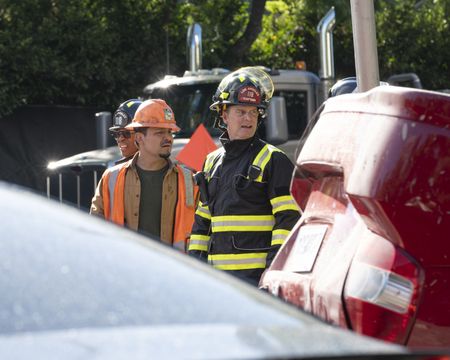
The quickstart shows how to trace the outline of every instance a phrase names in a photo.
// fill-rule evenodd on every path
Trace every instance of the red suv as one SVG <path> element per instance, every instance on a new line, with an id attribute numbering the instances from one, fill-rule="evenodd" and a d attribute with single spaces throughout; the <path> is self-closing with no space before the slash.
<path id="1" fill-rule="evenodd" d="M 342 95 L 328 100 L 300 143 L 291 192 L 304 212 L 270 267 L 261 278 L 260 287 L 331 323 L 374 337 L 414 347 L 450 347 L 450 96 L 434 92 L 383 85 L 363 94 Z"/>

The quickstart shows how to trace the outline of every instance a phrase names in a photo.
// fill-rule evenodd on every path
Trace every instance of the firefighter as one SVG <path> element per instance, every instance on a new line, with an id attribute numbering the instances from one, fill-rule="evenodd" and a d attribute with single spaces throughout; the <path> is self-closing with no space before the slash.
<path id="1" fill-rule="evenodd" d="M 123 163 L 131 159 L 136 152 L 137 148 L 134 141 L 135 141 L 134 132 L 124 128 L 133 120 L 136 111 L 142 102 L 137 99 L 130 99 L 120 104 L 113 116 L 113 126 L 109 128 L 109 131 L 116 141 L 122 156 L 122 158 L 116 161 L 115 164 Z"/>
<path id="2" fill-rule="evenodd" d="M 165 243 L 185 252 L 187 243 L 193 223 L 197 193 L 197 188 L 193 182 L 192 173 L 187 169 L 181 166 L 173 164 L 169 159 L 171 152 L 173 140 L 173 133 L 180 130 L 176 123 L 172 109 L 162 99 L 152 99 L 145 101 L 139 106 L 131 123 L 125 126 L 125 130 L 135 131 L 135 140 L 138 150 L 132 159 L 108 169 L 104 173 L 95 193 L 90 210 L 91 214 L 99 215 L 118 224 L 123 225 L 160 240 Z"/>
<path id="3" fill-rule="evenodd" d="M 200 189 L 200 201 L 196 210 L 195 219 L 189 245 L 189 254 L 206 261 L 214 267 L 225 271 L 253 284 L 257 285 L 264 270 L 268 267 L 293 226 L 300 216 L 299 209 L 290 193 L 290 182 L 294 167 L 291 161 L 281 150 L 259 139 L 255 132 L 266 115 L 266 110 L 273 93 L 273 84 L 269 75 L 261 69 L 253 67 L 246 67 L 229 74 L 221 81 L 215 94 L 210 109 L 217 112 L 216 126 L 224 130 L 221 139 L 223 147 L 209 154 L 205 161 L 202 172 L 195 175 Z"/>

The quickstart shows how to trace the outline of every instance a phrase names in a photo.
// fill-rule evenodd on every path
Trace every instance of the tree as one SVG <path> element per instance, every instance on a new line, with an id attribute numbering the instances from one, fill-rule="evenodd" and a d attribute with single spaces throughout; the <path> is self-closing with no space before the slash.
<path id="1" fill-rule="evenodd" d="M 262 29 L 262 19 L 264 12 L 265 8 L 266 0 L 261 0 L 257 1 L 252 1 L 251 4 L 249 17 L 247 25 L 245 30 L 241 37 L 231 46 L 225 54 L 226 58 L 231 59 L 235 59 L 235 63 L 240 64 L 246 57 L 246 55 L 253 43 L 256 39 L 260 33 Z"/>
<path id="2" fill-rule="evenodd" d="M 111 110 L 126 98 L 139 96 L 144 86 L 164 76 L 169 68 L 172 74 L 181 75 L 186 68 L 186 31 L 190 23 L 197 22 L 203 26 L 203 68 L 221 67 L 232 68 L 245 65 L 263 65 L 281 68 L 293 68 L 296 60 L 305 60 L 309 70 L 317 73 L 319 68 L 317 24 L 332 5 L 336 10 L 336 23 L 334 34 L 336 74 L 338 78 L 355 74 L 350 5 L 348 0 L 247 0 L 219 0 L 207 2 L 199 0 L 0 0 L 0 117 L 18 106 L 25 104 L 94 105 Z M 419 75 L 425 87 L 431 89 L 450 88 L 449 64 L 450 50 L 449 24 L 450 6 L 449 0 L 410 0 L 406 1 L 376 0 L 375 5 L 380 73 L 383 79 L 394 73 L 414 71 Z"/>
<path id="3" fill-rule="evenodd" d="M 450 31 L 449 25 L 450 5 L 449 1 L 443 0 L 402 1 L 402 2 L 383 0 L 377 2 L 376 14 L 378 34 L 378 51 L 380 66 L 380 75 L 385 78 L 394 73 L 409 72 L 416 72 L 425 88 L 432 89 L 450 88 L 450 39 L 448 35 Z"/>
<path id="4" fill-rule="evenodd" d="M 405 72 L 414 72 L 418 74 L 425 88 L 432 89 L 450 88 L 450 45 L 449 28 L 450 2 L 446 0 L 410 0 L 406 1 L 374 0 L 375 9 L 380 77 L 386 79 L 393 74 Z M 316 73 L 319 68 L 319 45 L 316 27 L 319 21 L 332 5 L 336 9 L 336 25 L 333 33 L 336 76 L 338 78 L 355 75 L 353 40 L 350 5 L 348 0 L 282 0 L 278 1 L 267 1 L 267 13 L 263 20 L 263 31 L 252 47 L 250 57 L 252 63 L 269 64 L 276 67 L 293 67 L 295 60 L 305 60 L 309 69 Z"/>
<path id="5" fill-rule="evenodd" d="M 18 2 L 14 0 L 4 0 L 0 12 L 0 103 L 9 105 L 0 107 L 0 116 L 22 104 L 92 105 L 114 107 L 124 99 L 140 94 L 144 85 L 164 73 L 165 63 L 160 59 L 165 59 L 165 38 L 160 36 L 160 29 L 168 28 L 172 24 L 171 9 L 177 6 L 176 0 L 171 1 L 125 0 L 23 0 Z M 177 31 L 176 25 L 170 27 L 173 32 Z"/>

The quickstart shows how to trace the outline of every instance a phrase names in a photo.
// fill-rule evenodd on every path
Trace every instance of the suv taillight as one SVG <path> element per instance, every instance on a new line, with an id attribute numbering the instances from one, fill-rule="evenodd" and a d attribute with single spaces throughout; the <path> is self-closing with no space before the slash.
<path id="1" fill-rule="evenodd" d="M 407 340 L 416 315 L 423 284 L 423 270 L 415 260 L 407 254 L 405 250 L 376 235 L 372 234 L 369 238 L 363 240 L 360 245 L 350 267 L 344 287 L 344 303 L 350 327 L 357 332 L 370 336 L 396 343 L 405 344 Z"/>
<path id="2" fill-rule="evenodd" d="M 291 183 L 290 190 L 292 195 L 301 209 L 304 210 L 309 196 L 311 191 L 312 185 L 311 181 L 309 181 L 306 177 L 302 175 L 297 167 L 294 172 L 293 177 Z"/>

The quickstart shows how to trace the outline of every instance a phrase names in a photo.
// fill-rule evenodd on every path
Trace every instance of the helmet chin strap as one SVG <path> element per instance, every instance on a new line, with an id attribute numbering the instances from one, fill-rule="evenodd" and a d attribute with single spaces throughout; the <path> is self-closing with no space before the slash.
<path id="1" fill-rule="evenodd" d="M 225 132 L 227 129 L 226 125 L 223 123 L 222 118 L 222 113 L 227 110 L 226 109 L 227 105 L 225 104 L 224 103 L 220 109 L 219 107 L 219 110 L 215 118 L 214 125 L 214 127 L 219 129 Z"/>

